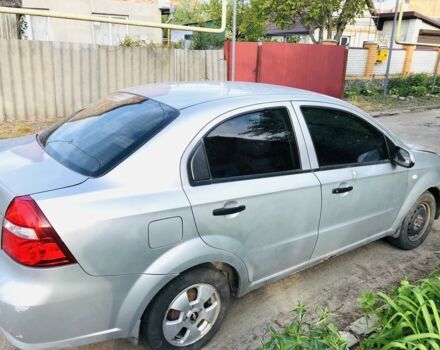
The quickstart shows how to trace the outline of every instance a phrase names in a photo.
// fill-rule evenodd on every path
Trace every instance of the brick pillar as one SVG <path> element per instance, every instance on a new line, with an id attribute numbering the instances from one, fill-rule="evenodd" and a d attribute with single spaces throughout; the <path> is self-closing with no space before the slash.
<path id="1" fill-rule="evenodd" d="M 437 57 L 436 64 L 433 71 L 434 74 L 440 75 L 440 48 L 437 48 Z M 437 73 L 435 70 L 437 67 Z"/>
<path id="2" fill-rule="evenodd" d="M 405 45 L 404 48 L 406 51 L 403 67 L 402 71 L 402 75 L 406 77 L 407 76 L 411 73 L 411 69 L 414 51 L 416 47 L 417 46 L 411 45 Z"/>
<path id="3" fill-rule="evenodd" d="M 364 42 L 364 43 L 363 47 L 367 49 L 368 49 L 368 54 L 365 66 L 364 75 L 365 79 L 369 79 L 373 78 L 374 67 L 377 60 L 378 52 L 378 46 L 377 42 Z"/>

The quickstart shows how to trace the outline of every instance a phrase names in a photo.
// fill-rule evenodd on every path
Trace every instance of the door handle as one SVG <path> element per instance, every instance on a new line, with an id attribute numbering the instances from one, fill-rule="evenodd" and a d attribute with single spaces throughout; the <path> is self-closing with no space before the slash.
<path id="1" fill-rule="evenodd" d="M 213 215 L 216 216 L 224 216 L 241 212 L 245 210 L 246 208 L 246 206 L 244 205 L 240 205 L 240 206 L 229 208 L 221 208 L 213 210 Z"/>
<path id="2" fill-rule="evenodd" d="M 340 194 L 349 192 L 353 190 L 353 186 L 349 186 L 347 187 L 341 187 L 333 189 L 332 192 L 334 194 Z"/>

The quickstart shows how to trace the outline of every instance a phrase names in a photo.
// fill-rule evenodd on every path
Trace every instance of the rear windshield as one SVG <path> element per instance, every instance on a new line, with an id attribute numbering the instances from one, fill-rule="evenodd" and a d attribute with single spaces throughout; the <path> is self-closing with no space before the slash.
<path id="1" fill-rule="evenodd" d="M 142 96 L 126 93 L 116 93 L 91 105 L 69 117 L 61 123 L 38 135 L 39 142 L 52 157 L 70 169 L 87 176 L 97 177 L 102 175 L 116 166 L 149 140 L 178 116 L 179 112 L 168 106 Z"/>

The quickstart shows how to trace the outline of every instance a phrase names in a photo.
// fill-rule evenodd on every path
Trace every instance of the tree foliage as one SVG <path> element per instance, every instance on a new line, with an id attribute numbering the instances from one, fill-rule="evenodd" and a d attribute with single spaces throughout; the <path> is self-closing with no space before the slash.
<path id="1" fill-rule="evenodd" d="M 237 0 L 237 41 L 257 41 L 263 39 L 266 33 L 268 21 L 268 17 L 261 9 L 261 4 L 262 0 Z M 221 21 L 222 5 L 222 0 L 211 0 L 205 4 L 205 10 L 211 20 L 213 20 L 216 25 L 220 25 Z M 232 20 L 233 6 L 232 1 L 228 1 L 227 14 L 227 25 L 226 34 L 227 38 L 232 38 Z"/>
<path id="2" fill-rule="evenodd" d="M 267 27 L 267 16 L 260 10 L 261 0 L 237 0 L 237 40 L 242 41 L 256 41 L 262 39 L 265 35 Z M 202 1 L 198 0 L 181 0 L 176 8 L 176 12 L 173 16 L 173 23 L 179 24 L 200 23 L 212 21 L 215 26 L 220 26 L 222 14 L 222 0 L 216 0 Z M 227 19 L 226 38 L 232 38 L 232 16 L 233 8 L 232 1 L 228 1 L 227 14 Z M 209 40 L 208 35 L 200 35 L 197 37 L 203 41 Z"/>
<path id="3" fill-rule="evenodd" d="M 173 24 L 185 24 L 200 23 L 208 21 L 208 15 L 205 10 L 205 6 L 201 1 L 197 0 L 180 0 L 177 7 L 175 12 L 173 15 Z"/>
<path id="4" fill-rule="evenodd" d="M 260 10 L 263 16 L 267 16 L 270 20 L 281 28 L 285 28 L 300 24 L 304 26 L 315 43 L 321 42 L 325 39 L 332 39 L 339 41 L 347 25 L 355 20 L 355 18 L 364 13 L 367 9 L 374 13 L 374 7 L 373 0 L 262 0 L 258 2 Z M 317 30 L 317 36 L 314 35 Z"/>

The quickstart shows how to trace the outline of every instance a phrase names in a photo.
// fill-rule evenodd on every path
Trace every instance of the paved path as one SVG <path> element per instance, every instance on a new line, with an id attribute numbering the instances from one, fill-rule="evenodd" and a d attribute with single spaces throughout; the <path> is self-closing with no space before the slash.
<path id="1" fill-rule="evenodd" d="M 376 242 L 339 257 L 333 258 L 317 266 L 255 291 L 232 303 L 229 314 L 221 330 L 207 349 L 254 349 L 259 346 L 270 325 L 286 325 L 290 319 L 290 312 L 300 301 L 314 307 L 325 306 L 339 315 L 338 326 L 344 327 L 360 315 L 356 300 L 360 292 L 370 290 L 380 290 L 406 277 L 416 279 L 424 276 L 440 266 L 440 257 L 433 252 L 440 251 L 440 224 L 437 222 L 431 235 L 420 249 L 409 252 L 399 250 L 382 241 Z M 425 112 L 405 114 L 378 119 L 383 123 L 405 139 L 411 140 L 440 153 L 440 109 Z M 117 341 L 77 348 L 76 350 L 138 350 L 126 341 Z M 0 349 L 9 349 L 4 340 L 0 338 Z"/>

